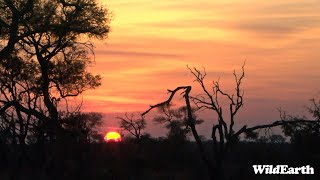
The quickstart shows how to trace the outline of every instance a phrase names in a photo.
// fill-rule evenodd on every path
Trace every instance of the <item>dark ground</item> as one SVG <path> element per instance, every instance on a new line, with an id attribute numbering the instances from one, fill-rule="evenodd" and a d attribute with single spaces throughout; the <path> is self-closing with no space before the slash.
<path id="1" fill-rule="evenodd" d="M 149 141 L 141 143 L 128 142 L 95 144 L 75 144 L 41 145 L 26 146 L 24 152 L 20 146 L 15 146 L 0 145 L 0 180 L 15 179 L 19 180 L 68 179 L 77 179 L 104 180 L 108 179 L 121 180 L 191 180 L 196 179 L 198 180 L 207 179 L 207 170 L 200 158 L 196 144 L 191 142 L 179 145 L 171 142 L 161 141 Z M 316 144 L 314 147 L 302 148 L 296 145 L 286 144 L 242 143 L 239 143 L 229 154 L 224 164 L 226 179 L 266 179 L 277 180 L 288 179 L 292 180 L 299 179 L 303 180 L 320 179 L 320 152 Z M 315 175 L 285 175 L 280 176 L 276 175 L 254 175 L 252 165 L 256 164 L 285 164 L 295 167 L 310 165 L 315 168 Z M 211 142 L 206 142 L 206 151 L 210 152 Z"/>

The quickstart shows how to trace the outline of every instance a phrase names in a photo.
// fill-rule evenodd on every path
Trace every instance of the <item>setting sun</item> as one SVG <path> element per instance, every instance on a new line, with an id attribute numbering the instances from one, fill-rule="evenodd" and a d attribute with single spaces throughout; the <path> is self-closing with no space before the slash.
<path id="1" fill-rule="evenodd" d="M 106 142 L 120 142 L 121 140 L 121 135 L 117 132 L 108 132 L 105 137 Z"/>

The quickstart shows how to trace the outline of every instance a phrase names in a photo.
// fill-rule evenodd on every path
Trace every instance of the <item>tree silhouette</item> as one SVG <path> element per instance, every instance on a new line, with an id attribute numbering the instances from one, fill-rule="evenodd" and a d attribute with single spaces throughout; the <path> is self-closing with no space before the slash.
<path id="1" fill-rule="evenodd" d="M 187 140 L 187 135 L 191 133 L 191 130 L 187 122 L 188 118 L 187 113 L 187 108 L 185 107 L 184 106 L 176 109 L 172 108 L 171 104 L 167 105 L 169 106 L 164 106 L 159 108 L 159 112 L 162 114 L 154 117 L 153 121 L 158 124 L 164 124 L 165 126 L 169 131 L 167 135 L 167 138 L 171 141 L 175 142 L 175 143 L 179 142 L 183 142 Z M 195 114 L 196 109 L 192 107 L 192 115 L 195 120 L 195 124 L 200 124 L 204 121 L 199 119 L 198 119 Z"/>
<path id="2" fill-rule="evenodd" d="M 301 123 L 289 123 L 282 125 L 282 129 L 285 135 L 289 137 L 290 137 L 291 144 L 292 143 L 296 145 L 297 149 L 303 149 L 308 151 L 317 152 L 320 150 L 318 147 L 314 146 L 316 144 L 320 143 L 320 100 L 317 101 L 316 99 L 311 99 L 311 107 L 307 108 L 310 114 L 313 116 L 314 120 L 310 120 L 314 122 L 315 123 L 311 123 L 304 117 L 294 116 L 288 115 L 284 112 L 280 110 L 281 118 L 283 121 L 292 122 L 300 121 Z"/>
<path id="3" fill-rule="evenodd" d="M 1 42 L 3 42 L 7 41 L 6 45 L 2 46 L 0 50 L 0 62 L 1 62 L 10 56 L 11 54 L 15 49 L 15 45 L 29 33 L 25 34 L 21 31 L 23 29 L 24 25 L 24 24 L 29 22 L 29 18 L 33 15 L 32 11 L 34 4 L 34 0 L 22 1 L 24 0 L 16 0 L 15 2 L 11 0 L 1 0 L 0 3 L 0 36 Z M 33 30 L 36 31 L 38 30 Z"/>
<path id="4" fill-rule="evenodd" d="M 199 148 L 200 155 L 207 167 L 211 179 L 225 179 L 223 163 L 229 152 L 232 151 L 234 145 L 239 141 L 240 135 L 244 134 L 249 137 L 256 137 L 257 135 L 256 131 L 276 127 L 280 127 L 286 125 L 298 125 L 302 123 L 315 125 L 317 122 L 313 120 L 295 120 L 291 121 L 285 120 L 281 120 L 275 121 L 271 124 L 259 125 L 251 127 L 244 126 L 238 130 L 234 130 L 234 126 L 236 121 L 235 117 L 243 105 L 243 97 L 242 82 L 245 76 L 244 69 L 244 64 L 242 67 L 242 72 L 239 77 L 235 72 L 233 73 L 235 80 L 235 94 L 227 94 L 220 86 L 219 81 L 214 81 L 212 88 L 207 88 L 204 81 L 206 76 L 205 68 L 203 72 L 195 68 L 193 69 L 189 68 L 190 72 L 194 75 L 196 81 L 200 86 L 203 93 L 199 95 L 193 96 L 190 95 L 192 88 L 191 86 L 180 86 L 172 90 L 168 90 L 170 97 L 165 101 L 155 105 L 151 105 L 149 109 L 142 114 L 143 116 L 150 112 L 153 108 L 160 108 L 164 106 L 168 106 L 171 102 L 173 98 L 178 91 L 183 91 L 182 94 L 185 100 L 187 112 L 188 112 L 187 121 L 193 135 Z M 196 122 L 192 115 L 191 101 L 200 109 L 206 109 L 214 112 L 218 121 L 212 125 L 212 135 L 213 149 L 212 154 L 213 159 L 211 160 L 204 150 L 204 146 L 195 127 Z M 229 103 L 226 111 L 220 102 L 221 98 L 225 98 Z M 227 110 L 230 117 L 229 122 L 224 115 Z"/>
<path id="5" fill-rule="evenodd" d="M 188 125 L 190 126 L 195 139 L 199 147 L 201 157 L 207 165 L 211 178 L 217 177 L 222 179 L 223 177 L 222 160 L 224 159 L 226 150 L 230 147 L 233 142 L 237 141 L 238 138 L 233 136 L 234 132 L 233 128 L 235 120 L 234 118 L 238 111 L 243 105 L 243 94 L 241 88 L 242 79 L 244 78 L 244 65 L 242 68 L 243 71 L 239 79 L 234 71 L 234 74 L 236 82 L 236 95 L 230 95 L 226 93 L 222 90 L 220 86 L 219 81 L 213 82 L 212 92 L 209 92 L 206 87 L 204 81 L 206 74 L 205 69 L 203 73 L 195 68 L 193 70 L 188 67 L 190 71 L 196 79 L 195 80 L 201 87 L 205 95 L 199 95 L 194 97 L 189 95 L 191 91 L 191 86 L 181 86 L 172 91 L 168 90 L 171 94 L 168 100 L 166 101 L 150 107 L 143 115 L 147 113 L 152 109 L 156 107 L 164 106 L 170 103 L 172 99 L 176 92 L 180 90 L 184 90 L 184 96 L 188 113 Z M 192 110 L 190 102 L 190 98 L 199 109 L 206 109 L 213 110 L 216 114 L 218 118 L 218 123 L 213 125 L 212 130 L 212 138 L 214 146 L 214 156 L 215 160 L 213 164 L 206 155 L 204 149 L 203 145 L 195 127 L 196 122 L 192 115 Z M 228 127 L 223 115 L 222 107 L 220 105 L 219 100 L 219 96 L 226 97 L 230 102 L 229 106 L 230 114 L 230 124 Z"/>
<path id="6" fill-rule="evenodd" d="M 142 129 L 143 131 L 146 127 L 146 122 L 144 118 L 145 117 L 135 118 L 133 112 L 130 117 L 129 117 L 127 113 L 126 113 L 124 118 L 122 117 L 117 117 L 120 121 L 120 128 L 128 132 L 132 135 L 133 135 L 139 142 L 141 138 L 143 134 L 142 133 Z"/>
<path id="7" fill-rule="evenodd" d="M 59 132 L 62 128 L 59 122 L 59 115 L 58 104 L 63 100 L 67 101 L 69 97 L 77 96 L 85 90 L 94 88 L 100 85 L 100 76 L 94 75 L 88 72 L 87 68 L 92 62 L 88 53 L 93 52 L 93 46 L 88 39 L 93 38 L 103 39 L 109 32 L 109 22 L 108 11 L 104 8 L 100 7 L 95 0 L 81 0 L 75 1 L 59 0 L 51 1 L 33 0 L 23 1 L 1 0 L 0 16 L 1 32 L 0 40 L 7 43 L 1 50 L 1 61 L 0 68 L 2 77 L 1 82 L 1 99 L 0 104 L 1 122 L 4 123 L 2 131 L 6 132 L 10 131 L 19 132 L 19 138 L 22 143 L 29 132 L 26 132 L 30 126 L 39 136 L 38 141 L 54 141 L 58 138 Z M 14 124 L 19 123 L 18 129 Z"/>
<path id="8" fill-rule="evenodd" d="M 281 135 L 279 135 L 273 134 L 275 135 L 271 135 L 269 138 L 270 143 L 284 143 L 285 142 L 285 138 Z"/>
<path id="9" fill-rule="evenodd" d="M 103 135 L 100 134 L 98 129 L 102 124 L 102 114 L 98 113 L 86 113 L 77 112 L 73 113 L 66 113 L 66 115 L 65 116 L 61 118 L 61 122 L 62 126 L 65 130 L 64 132 L 65 134 L 65 138 L 70 138 L 70 140 L 76 143 L 86 143 L 99 142 L 103 142 Z"/>
<path id="10" fill-rule="evenodd" d="M 25 62 L 20 58 L 16 57 L 12 57 L 10 61 L 3 63 L 0 67 L 0 74 L 1 78 L 0 84 L 1 88 L 0 89 L 1 97 L 0 102 L 1 106 L 0 111 L 0 121 L 2 126 L 1 130 L 8 133 L 6 134 L 11 137 L 9 142 L 15 143 L 18 137 L 19 144 L 24 144 L 27 135 L 31 125 L 35 119 L 35 117 L 41 118 L 45 118 L 45 115 L 41 114 L 40 112 L 35 110 L 37 106 L 38 100 L 42 97 L 37 93 L 38 89 L 37 81 L 35 77 L 38 72 L 34 63 L 32 62 Z M 35 115 L 28 114 L 29 111 L 32 111 Z"/>

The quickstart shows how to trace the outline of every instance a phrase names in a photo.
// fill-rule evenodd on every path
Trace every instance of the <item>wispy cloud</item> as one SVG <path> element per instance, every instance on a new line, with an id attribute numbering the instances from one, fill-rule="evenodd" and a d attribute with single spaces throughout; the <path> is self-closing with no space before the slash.
<path id="1" fill-rule="evenodd" d="M 105 49 L 107 50 L 99 50 L 94 52 L 98 55 L 119 56 L 134 57 L 146 57 L 151 58 L 149 57 L 156 58 L 158 57 L 163 58 L 181 58 L 185 56 L 176 54 L 171 54 L 152 52 L 133 51 L 119 50 L 111 50 Z"/>
<path id="2" fill-rule="evenodd" d="M 167 97 L 166 89 L 182 85 L 194 85 L 193 93 L 200 92 L 186 66 L 206 67 L 208 74 L 206 83 L 210 86 L 212 81 L 221 77 L 221 82 L 225 90 L 234 90 L 232 73 L 233 69 L 239 70 L 244 60 L 247 59 L 246 74 L 244 85 L 246 102 L 243 117 L 252 118 L 252 123 L 258 118 L 262 117 L 259 121 L 276 118 L 278 114 L 276 108 L 283 105 L 294 111 L 304 105 L 300 103 L 303 98 L 307 101 L 315 92 L 319 92 L 319 86 L 315 83 L 320 77 L 318 71 L 320 67 L 318 51 L 320 47 L 319 39 L 320 29 L 320 0 L 271 0 L 267 1 L 243 0 L 220 1 L 216 0 L 164 0 L 160 1 L 148 0 L 108 0 L 106 4 L 114 13 L 114 20 L 111 25 L 113 31 L 109 34 L 108 45 L 97 46 L 96 57 L 96 66 L 92 69 L 95 73 L 102 74 L 103 78 L 102 87 L 84 94 L 89 99 L 85 108 L 98 109 L 105 112 L 143 111 L 151 104 L 159 102 Z"/>

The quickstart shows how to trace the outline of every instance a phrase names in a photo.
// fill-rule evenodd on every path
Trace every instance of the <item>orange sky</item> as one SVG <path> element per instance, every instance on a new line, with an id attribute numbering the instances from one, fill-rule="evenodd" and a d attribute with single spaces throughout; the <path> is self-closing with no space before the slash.
<path id="1" fill-rule="evenodd" d="M 320 0 L 272 0 L 266 1 L 244 0 L 232 0 L 225 2 L 214 0 L 163 0 L 159 1 L 149 0 L 106 0 L 101 3 L 105 5 L 114 13 L 109 38 L 102 42 L 95 42 L 96 65 L 90 70 L 103 76 L 102 86 L 98 89 L 86 92 L 83 96 L 84 103 L 83 110 L 88 111 L 97 111 L 106 113 L 140 111 L 146 110 L 150 104 L 158 103 L 167 97 L 166 90 L 182 85 L 192 85 L 196 87 L 186 65 L 198 67 L 206 67 L 208 73 L 207 82 L 219 78 L 226 90 L 233 91 L 232 69 L 239 70 L 244 60 L 246 60 L 246 77 L 244 82 L 245 94 L 245 105 L 239 116 L 240 121 L 251 124 L 273 120 L 279 117 L 277 108 L 281 107 L 293 114 L 305 111 L 303 107 L 309 104 L 307 100 L 320 94 L 320 52 Z M 112 121 L 111 115 L 106 121 Z"/>

